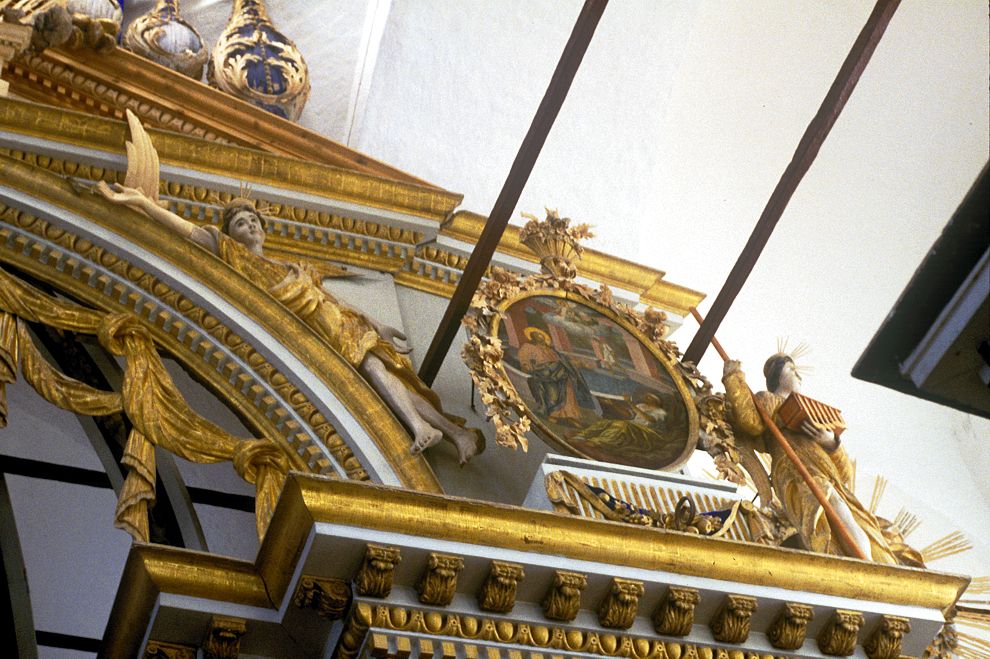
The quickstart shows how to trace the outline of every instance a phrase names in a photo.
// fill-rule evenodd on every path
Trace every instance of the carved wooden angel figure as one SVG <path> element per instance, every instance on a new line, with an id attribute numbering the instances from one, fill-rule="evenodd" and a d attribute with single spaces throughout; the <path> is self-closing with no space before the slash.
<path id="1" fill-rule="evenodd" d="M 111 201 L 138 210 L 182 236 L 209 250 L 246 277 L 266 288 L 270 294 L 294 312 L 351 364 L 355 367 L 410 430 L 414 439 L 410 451 L 416 454 L 445 438 L 455 444 L 461 465 L 484 449 L 484 439 L 480 431 L 464 428 L 461 419 L 444 415 L 438 396 L 419 379 L 406 355 L 410 350 L 394 342 L 407 339 L 400 331 L 377 322 L 367 315 L 343 303 L 321 287 L 323 276 L 305 264 L 285 263 L 269 259 L 262 252 L 267 221 L 251 200 L 234 197 L 223 209 L 221 227 L 200 227 L 169 211 L 158 201 L 159 161 L 151 140 L 135 115 L 127 110 L 131 139 L 127 144 L 128 166 L 124 185 L 99 182 L 97 191 Z"/>
<path id="2" fill-rule="evenodd" d="M 853 493 L 852 467 L 836 433 L 805 420 L 796 429 L 779 420 L 781 408 L 790 395 L 800 391 L 802 381 L 792 356 L 781 352 L 770 357 L 764 367 L 767 389 L 756 394 L 756 399 L 774 421 L 826 496 L 864 555 L 878 562 L 897 563 L 873 514 L 868 511 Z M 725 364 L 723 379 L 732 410 L 732 420 L 742 463 L 753 477 L 764 505 L 772 505 L 775 494 L 789 521 L 797 531 L 803 548 L 822 553 L 845 554 L 820 504 L 802 478 L 797 468 L 773 438 L 758 412 L 738 361 L 728 360 Z M 772 461 L 770 478 L 755 459 L 753 450 L 768 453 Z M 750 460 L 742 459 L 748 451 Z"/>

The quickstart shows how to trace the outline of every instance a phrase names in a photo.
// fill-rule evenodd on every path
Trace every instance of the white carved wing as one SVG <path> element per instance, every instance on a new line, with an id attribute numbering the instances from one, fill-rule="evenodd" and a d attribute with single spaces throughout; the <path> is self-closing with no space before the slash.
<path id="1" fill-rule="evenodd" d="M 124 185 L 139 190 L 148 198 L 159 205 L 158 196 L 160 172 L 159 158 L 148 134 L 137 117 L 131 110 L 127 108 L 126 115 L 130 130 L 131 139 L 126 142 L 127 162 L 127 168 Z"/>

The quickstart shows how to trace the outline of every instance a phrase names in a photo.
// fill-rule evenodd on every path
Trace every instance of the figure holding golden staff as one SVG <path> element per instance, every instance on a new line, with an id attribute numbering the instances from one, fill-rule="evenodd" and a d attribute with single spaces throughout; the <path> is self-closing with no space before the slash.
<path id="1" fill-rule="evenodd" d="M 407 339 L 402 333 L 339 301 L 322 287 L 323 275 L 306 265 L 282 263 L 263 256 L 266 221 L 253 202 L 244 198 L 234 198 L 224 207 L 222 227 L 200 227 L 176 215 L 158 203 L 158 157 L 147 134 L 136 117 L 128 109 L 127 114 L 132 140 L 128 145 L 128 169 L 125 185 L 98 183 L 97 191 L 110 201 L 138 210 L 166 227 L 212 252 L 244 276 L 260 285 L 303 320 L 364 377 L 413 434 L 412 453 L 418 453 L 445 438 L 455 444 L 461 465 L 484 449 L 484 440 L 480 431 L 463 428 L 462 420 L 444 415 L 438 396 L 419 379 L 406 355 L 410 351 L 394 342 Z"/>
<path id="2" fill-rule="evenodd" d="M 797 428 L 787 426 L 779 417 L 780 409 L 790 395 L 799 393 L 802 381 L 793 358 L 789 354 L 777 353 L 768 359 L 764 367 L 767 389 L 753 395 L 747 385 L 739 361 L 727 360 L 724 367 L 723 381 L 732 410 L 732 419 L 738 446 L 770 454 L 772 462 L 770 477 L 773 490 L 790 522 L 797 530 L 804 548 L 821 553 L 846 554 L 821 504 L 802 477 L 795 462 L 786 456 L 780 443 L 775 440 L 755 405 L 760 405 L 777 426 L 826 497 L 862 554 L 877 562 L 897 563 L 886 542 L 876 519 L 853 494 L 852 467 L 836 433 L 805 419 Z"/>

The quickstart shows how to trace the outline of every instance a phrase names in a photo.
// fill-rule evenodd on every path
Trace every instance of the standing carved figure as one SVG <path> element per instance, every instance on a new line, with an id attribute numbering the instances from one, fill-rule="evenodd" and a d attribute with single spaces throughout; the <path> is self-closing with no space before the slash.
<path id="1" fill-rule="evenodd" d="M 461 465 L 484 449 L 484 439 L 480 431 L 463 428 L 461 420 L 443 414 L 438 396 L 419 379 L 406 355 L 410 350 L 396 345 L 395 341 L 405 341 L 406 337 L 396 329 L 379 323 L 365 314 L 344 304 L 322 288 L 322 275 L 306 265 L 282 263 L 263 256 L 266 220 L 251 200 L 234 198 L 224 207 L 222 227 L 199 227 L 164 208 L 158 201 L 159 159 L 147 134 L 134 114 L 127 110 L 132 140 L 127 144 L 128 169 L 124 185 L 99 182 L 97 191 L 111 201 L 138 210 L 182 236 L 208 249 L 244 276 L 260 285 L 302 319 L 336 351 L 356 368 L 411 431 L 414 438 L 410 451 L 416 454 L 446 438 L 455 445 Z"/>
<path id="2" fill-rule="evenodd" d="M 773 490 L 790 522 L 797 530 L 804 548 L 821 553 L 844 554 L 821 506 L 791 460 L 785 454 L 764 423 L 757 410 L 738 361 L 730 360 L 725 363 L 723 379 L 732 410 L 732 420 L 740 447 L 768 453 L 772 461 L 770 479 Z M 808 470 L 821 488 L 864 554 L 877 562 L 898 563 L 889 549 L 876 519 L 854 495 L 850 462 L 835 433 L 805 421 L 799 431 L 785 429 L 778 421 L 778 426 Z M 799 392 L 802 381 L 792 358 L 788 354 L 778 353 L 769 358 L 763 368 L 768 390 L 756 393 L 756 399 L 776 423 L 778 410 L 790 394 Z M 764 505 L 771 505 L 771 501 L 764 500 Z"/>

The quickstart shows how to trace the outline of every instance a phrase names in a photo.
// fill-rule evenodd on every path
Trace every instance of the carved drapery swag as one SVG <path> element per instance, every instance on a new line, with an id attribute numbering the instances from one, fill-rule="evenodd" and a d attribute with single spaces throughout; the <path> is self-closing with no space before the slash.
<path id="1" fill-rule="evenodd" d="M 155 501 L 155 445 L 190 461 L 204 463 L 231 461 L 238 474 L 256 487 L 256 519 L 259 538 L 264 536 L 288 470 L 288 461 L 281 448 L 268 439 L 237 438 L 191 410 L 169 376 L 158 354 L 151 333 L 135 316 L 98 312 L 45 294 L 0 268 L 0 427 L 5 426 L 8 413 L 4 385 L 15 381 L 18 368 L 26 381 L 48 402 L 74 413 L 93 416 L 124 412 L 133 425 L 121 460 L 129 470 L 119 497 L 114 524 L 142 542 L 149 540 L 148 507 Z M 112 354 L 126 358 L 122 393 L 101 391 L 56 371 L 39 353 L 25 323 L 39 323 L 58 329 L 97 336 L 102 346 Z"/>

